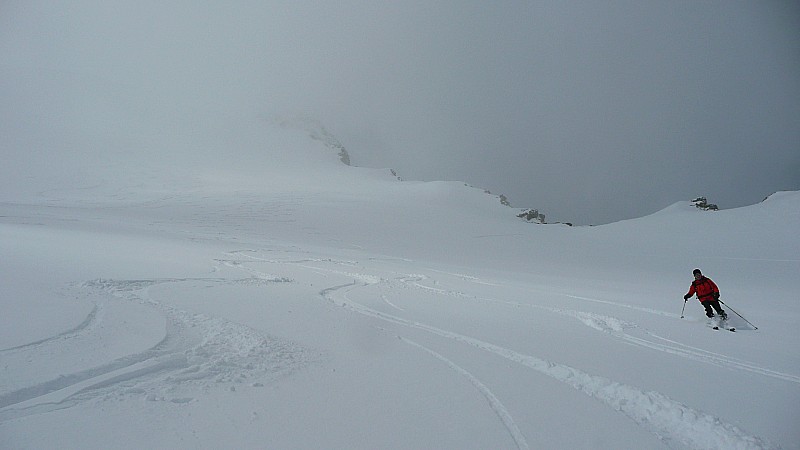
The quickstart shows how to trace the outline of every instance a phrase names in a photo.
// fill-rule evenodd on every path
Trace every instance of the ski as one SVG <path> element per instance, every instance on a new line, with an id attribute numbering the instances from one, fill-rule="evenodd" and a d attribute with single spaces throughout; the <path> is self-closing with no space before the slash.
<path id="1" fill-rule="evenodd" d="M 735 328 L 727 326 L 727 318 L 720 319 L 715 317 L 706 324 L 713 329 L 718 330 L 723 329 L 728 331 L 735 332 Z"/>

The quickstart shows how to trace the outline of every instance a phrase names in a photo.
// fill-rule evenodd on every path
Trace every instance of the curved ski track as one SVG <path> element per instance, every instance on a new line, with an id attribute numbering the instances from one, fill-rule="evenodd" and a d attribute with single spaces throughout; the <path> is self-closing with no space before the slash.
<path id="1" fill-rule="evenodd" d="M 727 368 L 752 372 L 760 375 L 800 384 L 800 376 L 790 374 L 768 369 L 746 361 L 701 349 L 677 342 L 643 329 L 634 323 L 629 323 L 616 318 L 589 312 L 547 307 L 485 297 L 477 297 L 454 291 L 449 291 L 420 284 L 424 277 L 417 276 L 406 279 L 418 288 L 434 292 L 438 294 L 498 303 L 521 308 L 533 308 L 564 316 L 575 318 L 585 325 L 608 334 L 615 338 L 631 344 L 660 351 L 692 360 Z M 642 308 L 626 304 L 561 293 L 560 295 L 574 299 L 590 302 L 611 305 L 616 307 L 636 310 L 650 314 L 674 318 L 679 315 L 648 308 Z M 631 329 L 636 329 L 661 343 L 635 336 L 625 331 Z"/>
<path id="2" fill-rule="evenodd" d="M 347 295 L 354 290 L 391 281 L 365 272 L 356 262 L 316 258 L 288 260 L 262 258 L 254 255 L 255 251 L 230 252 L 230 255 L 245 256 L 249 261 L 292 265 L 316 272 L 340 276 L 353 282 L 326 288 L 319 293 L 328 302 L 362 315 L 405 327 L 419 330 L 494 354 L 564 383 L 620 412 L 667 443 L 676 443 L 692 448 L 711 448 L 721 445 L 726 448 L 770 448 L 771 444 L 713 416 L 691 408 L 658 392 L 647 391 L 585 372 L 569 366 L 522 353 L 469 336 L 383 312 L 355 302 Z M 628 343 L 690 359 L 736 370 L 742 370 L 800 384 L 800 377 L 763 368 L 751 363 L 678 343 L 644 331 L 652 340 L 631 335 L 625 331 L 638 326 L 615 318 L 592 313 L 530 305 L 509 301 L 472 296 L 459 292 L 423 285 L 428 276 L 413 274 L 400 274 L 394 280 L 415 288 L 428 290 L 440 295 L 496 302 L 516 307 L 532 307 L 575 318 L 585 325 Z M 527 443 L 510 414 L 495 395 L 476 377 L 444 356 L 399 335 L 402 341 L 420 349 L 442 361 L 459 374 L 466 377 L 487 400 L 519 448 L 527 448 Z M 566 294 L 562 294 L 573 298 L 631 308 L 658 315 L 674 316 L 665 312 Z M 358 271 L 339 270 L 322 267 L 320 262 L 362 269 Z M 463 280 L 486 285 L 493 284 L 468 275 L 447 274 L 457 276 Z M 399 311 L 404 311 L 383 297 L 383 302 Z M 238 268 L 247 263 L 239 261 Z"/>
<path id="3" fill-rule="evenodd" d="M 293 248 L 285 251 L 285 258 L 263 258 L 257 250 L 241 250 L 226 253 L 231 259 L 218 259 L 216 263 L 248 273 L 248 278 L 232 280 L 223 278 L 130 280 L 95 280 L 75 286 L 101 298 L 82 323 L 72 329 L 44 339 L 0 351 L 3 361 L 31 361 L 60 349 L 77 349 L 75 355 L 91 350 L 103 336 L 103 328 L 113 330 L 116 324 L 110 311 L 125 305 L 160 315 L 165 323 L 164 337 L 146 349 L 26 385 L 0 386 L 0 422 L 71 406 L 94 399 L 140 396 L 150 401 L 191 402 L 201 390 L 214 386 L 248 383 L 256 387 L 268 380 L 306 364 L 311 358 L 308 351 L 291 343 L 274 339 L 250 328 L 218 318 L 186 312 L 161 303 L 150 295 L 150 287 L 162 284 L 195 282 L 264 285 L 293 280 L 261 272 L 251 267 L 251 262 L 284 265 L 353 281 L 320 290 L 320 296 L 331 304 L 358 314 L 410 329 L 418 330 L 501 357 L 572 387 L 620 412 L 667 443 L 675 443 L 693 448 L 704 448 L 722 445 L 727 448 L 770 448 L 769 443 L 717 418 L 680 403 L 658 392 L 646 391 L 532 355 L 528 355 L 477 338 L 377 310 L 354 301 L 347 295 L 356 290 L 380 284 L 427 291 L 439 295 L 474 301 L 487 301 L 517 308 L 528 307 L 572 318 L 615 339 L 634 345 L 705 363 L 799 384 L 800 377 L 762 367 L 752 363 L 690 346 L 660 336 L 620 319 L 584 311 L 555 308 L 476 296 L 424 284 L 431 279 L 427 275 L 395 272 L 391 280 L 375 274 L 356 261 L 312 257 L 311 253 Z M 402 336 L 397 336 L 405 343 L 440 361 L 472 384 L 501 422 L 519 449 L 529 448 L 526 440 L 509 411 L 487 385 L 467 370 L 440 353 Z M 559 294 L 573 299 L 635 309 L 646 313 L 672 317 L 669 313 L 565 293 Z M 495 284 L 469 275 L 432 270 L 428 273 L 440 273 L 480 285 Z M 407 311 L 384 295 L 380 301 L 401 315 Z"/>
<path id="4" fill-rule="evenodd" d="M 198 281 L 218 283 L 269 283 L 286 280 L 265 279 L 254 277 L 240 280 L 208 279 L 102 280 L 86 282 L 76 288 L 99 295 L 100 300 L 82 323 L 71 330 L 42 340 L 0 351 L 4 364 L 17 364 L 21 370 L 55 352 L 65 353 L 79 364 L 85 354 L 91 353 L 118 332 L 122 317 L 103 314 L 110 307 L 127 306 L 156 317 L 162 316 L 166 327 L 163 339 L 146 349 L 103 362 L 90 364 L 48 380 L 38 380 L 29 385 L 0 386 L 0 422 L 67 407 L 96 398 L 110 398 L 140 396 L 150 401 L 189 403 L 203 390 L 213 386 L 227 386 L 234 391 L 237 384 L 249 383 L 252 387 L 261 387 L 265 382 L 297 369 L 309 361 L 310 355 L 308 351 L 291 343 L 275 339 L 253 329 L 219 318 L 189 313 L 160 303 L 149 295 L 149 287 L 159 284 Z"/>

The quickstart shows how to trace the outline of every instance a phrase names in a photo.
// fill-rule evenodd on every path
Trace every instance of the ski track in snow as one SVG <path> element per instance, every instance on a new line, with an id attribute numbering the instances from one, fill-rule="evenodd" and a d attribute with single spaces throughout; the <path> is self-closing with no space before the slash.
<path id="1" fill-rule="evenodd" d="M 421 323 L 404 319 L 371 309 L 350 300 L 347 294 L 351 289 L 359 288 L 359 284 L 347 284 L 323 290 L 322 296 L 338 306 L 346 308 L 360 314 L 407 327 L 421 330 L 490 352 L 562 382 L 606 404 L 614 410 L 621 412 L 668 443 L 675 442 L 694 448 L 747 448 L 758 449 L 769 448 L 768 444 L 760 438 L 749 435 L 737 427 L 726 423 L 716 417 L 700 412 L 673 400 L 658 392 L 645 391 L 601 377 L 592 375 L 571 367 L 521 353 L 474 338 Z"/>
<path id="2" fill-rule="evenodd" d="M 399 311 L 405 311 L 404 309 L 397 306 L 390 301 L 388 299 L 385 295 L 381 295 L 381 299 L 387 304 L 391 307 Z"/>
<path id="3" fill-rule="evenodd" d="M 71 329 L 47 338 L 13 347 L 4 349 L 0 349 L 0 352 L 6 352 L 14 350 L 22 350 L 28 348 L 32 348 L 50 342 L 66 339 L 76 335 L 91 325 L 95 320 L 99 306 L 95 305 L 94 307 L 86 317 L 82 323 Z"/>
<path id="4" fill-rule="evenodd" d="M 509 412 L 498 398 L 477 378 L 472 374 L 440 354 L 422 345 L 403 337 L 399 337 L 403 342 L 423 350 L 444 363 L 453 370 L 468 379 L 480 392 L 488 401 L 492 409 L 498 416 L 515 442 L 518 449 L 528 449 L 529 447 L 523 434 L 519 429 Z"/>
<path id="5" fill-rule="evenodd" d="M 413 286 L 439 294 L 455 297 L 494 302 L 516 307 L 534 308 L 569 317 L 575 318 L 585 325 L 628 343 L 682 357 L 696 361 L 730 369 L 747 371 L 761 375 L 800 384 L 800 376 L 785 373 L 765 368 L 743 360 L 703 350 L 662 337 L 649 331 L 643 330 L 633 323 L 629 323 L 616 318 L 594 313 L 533 305 L 517 302 L 472 296 L 456 291 L 451 291 L 422 285 L 418 282 L 422 280 L 419 276 L 409 280 Z M 642 308 L 619 303 L 585 297 L 566 294 L 559 294 L 566 297 L 641 311 L 656 315 L 677 318 L 678 315 L 648 308 Z M 631 329 L 636 329 L 655 340 L 638 337 L 625 331 Z"/>
<path id="6" fill-rule="evenodd" d="M 746 448 L 761 449 L 769 447 L 761 438 L 748 435 L 737 427 L 726 423 L 717 418 L 693 409 L 656 392 L 648 392 L 601 377 L 595 376 L 571 367 L 521 353 L 474 338 L 421 323 L 410 321 L 374 310 L 354 302 L 346 295 L 349 290 L 359 287 L 357 283 L 326 289 L 321 295 L 338 306 L 344 307 L 363 315 L 400 325 L 421 330 L 493 353 L 567 384 L 580 391 L 605 403 L 613 409 L 621 412 L 666 441 L 674 441 L 693 448 Z"/>
<path id="7" fill-rule="evenodd" d="M 734 370 L 742 370 L 781 380 L 800 384 L 800 376 L 784 373 L 759 366 L 753 363 L 698 348 L 677 342 L 640 328 L 636 324 L 623 321 L 613 317 L 593 313 L 529 305 L 525 305 L 576 319 L 588 326 L 627 343 L 663 352 L 688 359 Z M 655 340 L 651 340 L 635 336 L 627 332 L 630 329 L 636 329 Z"/>
<path id="8" fill-rule="evenodd" d="M 285 260 L 273 260 L 247 254 L 251 261 L 278 264 L 288 264 L 317 272 L 323 272 L 353 280 L 353 282 L 326 288 L 319 293 L 322 297 L 333 304 L 362 315 L 397 325 L 420 330 L 497 355 L 564 383 L 622 413 L 669 445 L 676 444 L 693 448 L 763 449 L 772 447 L 769 443 L 713 416 L 694 409 L 657 392 L 643 390 L 584 372 L 578 369 L 499 346 L 479 339 L 382 312 L 352 301 L 347 294 L 353 290 L 390 281 L 381 277 L 360 272 L 338 270 L 311 265 L 316 262 L 355 266 L 352 262 L 319 259 Z M 588 326 L 629 343 L 695 360 L 735 369 L 744 370 L 793 382 L 800 381 L 798 377 L 762 368 L 749 363 L 687 346 L 646 333 L 661 343 L 630 335 L 624 331 L 637 326 L 615 318 L 592 313 L 521 304 L 514 302 L 470 296 L 461 292 L 421 285 L 427 276 L 414 274 L 394 278 L 408 285 L 446 296 L 498 302 L 514 306 L 531 306 L 557 314 L 573 317 Z M 514 423 L 513 418 L 493 393 L 474 376 L 445 357 L 405 338 L 400 339 L 422 349 L 444 362 L 455 371 L 469 379 L 489 402 L 492 408 L 501 419 L 519 447 L 524 449 L 527 444 Z M 674 316 L 665 312 L 583 297 L 561 294 L 577 299 L 635 309 L 662 316 Z M 465 280 L 481 283 L 477 278 L 463 275 L 453 275 Z"/>
<path id="9" fill-rule="evenodd" d="M 284 282 L 286 279 L 260 278 L 256 275 L 251 278 L 236 280 L 218 279 L 97 280 L 84 283 L 79 288 L 94 293 L 106 294 L 82 323 L 72 330 L 35 342 L 0 351 L 5 363 L 12 358 L 16 366 L 30 371 L 29 365 L 54 352 L 66 352 L 67 359 L 81 362 L 80 356 L 101 347 L 104 340 L 129 330 L 120 328 L 121 317 L 110 317 L 103 312 L 111 306 L 129 305 L 165 318 L 166 328 L 165 337 L 151 347 L 104 362 L 92 361 L 72 372 L 61 374 L 52 379 L 35 381 L 31 386 L 18 383 L 0 388 L 0 422 L 67 407 L 97 398 L 104 399 L 138 396 L 150 401 L 166 401 L 179 404 L 191 402 L 202 391 L 215 386 L 235 390 L 237 385 L 248 384 L 253 387 L 262 387 L 266 382 L 298 369 L 312 358 L 308 351 L 291 343 L 275 339 L 251 328 L 222 319 L 183 311 L 158 302 L 149 295 L 149 287 L 159 284 L 198 281 L 217 283 L 243 284 Z"/>
<path id="10" fill-rule="evenodd" d="M 328 277 L 335 277 L 354 281 L 325 288 L 319 293 L 326 301 L 364 316 L 427 333 L 494 354 L 564 383 L 622 413 L 669 445 L 676 444 L 694 448 L 770 448 L 767 442 L 717 418 L 675 401 L 658 392 L 646 391 L 584 372 L 578 369 L 499 346 L 486 341 L 380 311 L 352 301 L 348 294 L 357 289 L 382 284 L 393 289 L 400 285 L 446 297 L 493 302 L 515 307 L 530 307 L 575 319 L 584 325 L 627 343 L 697 361 L 800 384 L 800 377 L 771 370 L 740 360 L 686 345 L 654 334 L 631 323 L 600 314 L 473 296 L 459 291 L 423 285 L 437 281 L 421 274 L 398 274 L 390 278 L 373 275 L 358 262 L 324 258 L 266 259 L 253 249 L 226 253 L 240 259 L 217 259 L 216 263 L 247 273 L 249 277 L 241 279 L 207 278 L 183 278 L 148 280 L 97 280 L 84 283 L 78 288 L 106 295 L 77 327 L 35 342 L 0 350 L 0 356 L 32 360 L 53 349 L 69 349 L 65 342 L 82 347 L 76 355 L 91 347 L 97 328 L 115 329 L 116 324 L 108 321 L 105 311 L 116 301 L 148 308 L 164 317 L 167 332 L 161 341 L 144 350 L 29 385 L 0 386 L 0 422 L 68 407 L 94 399 L 142 397 L 149 401 L 165 401 L 179 404 L 192 402 L 201 390 L 228 385 L 231 390 L 244 382 L 258 388 L 265 381 L 297 369 L 311 359 L 307 351 L 290 343 L 273 339 L 255 330 L 221 319 L 179 310 L 159 302 L 150 295 L 150 287 L 161 284 L 197 282 L 266 286 L 273 283 L 292 282 L 289 278 L 266 273 L 252 268 L 250 263 L 267 263 L 292 266 Z M 529 448 L 525 438 L 510 413 L 492 391 L 475 376 L 443 355 L 404 337 L 398 336 L 402 341 L 431 355 L 468 380 L 478 390 L 501 421 L 518 448 Z M 562 293 L 569 298 L 635 309 L 662 316 L 675 316 L 666 312 Z M 433 271 L 481 285 L 493 285 L 470 275 Z M 402 314 L 406 311 L 382 294 L 381 302 Z M 296 258 L 298 251 L 289 250 L 286 254 Z M 627 330 L 636 330 L 644 336 L 635 336 Z"/>

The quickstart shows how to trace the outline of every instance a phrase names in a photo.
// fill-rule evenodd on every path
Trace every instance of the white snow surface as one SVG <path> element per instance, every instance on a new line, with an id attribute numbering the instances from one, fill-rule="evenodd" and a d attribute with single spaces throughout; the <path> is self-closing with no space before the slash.
<path id="1" fill-rule="evenodd" d="M 262 120 L 229 144 L 263 148 L 263 159 L 234 160 L 212 142 L 202 162 L 129 164 L 122 158 L 85 164 L 78 177 L 20 177 L 0 194 L 0 447 L 7 449 L 83 448 L 458 449 L 544 448 L 583 449 L 699 448 L 703 449 L 800 448 L 800 304 L 800 192 L 782 192 L 750 207 L 714 212 L 699 211 L 686 200 L 648 217 L 596 227 L 527 224 L 495 197 L 458 182 L 401 182 L 388 171 L 345 166 L 336 151 L 304 130 L 274 127 Z M 696 266 L 719 285 L 735 333 L 711 330 L 696 298 L 683 303 Z"/>

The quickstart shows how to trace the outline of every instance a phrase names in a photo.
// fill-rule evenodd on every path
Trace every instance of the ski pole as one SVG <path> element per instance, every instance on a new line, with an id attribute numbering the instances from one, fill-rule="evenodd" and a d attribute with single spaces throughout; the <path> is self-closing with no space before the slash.
<path id="1" fill-rule="evenodd" d="M 759 328 L 757 327 L 742 316 L 732 308 L 721 300 L 719 300 L 720 303 L 726 306 L 733 312 L 756 330 Z"/>
<path id="2" fill-rule="evenodd" d="M 684 313 L 686 304 L 688 300 L 686 299 L 685 299 L 681 314 L 681 319 L 685 318 L 684 317 Z"/>

